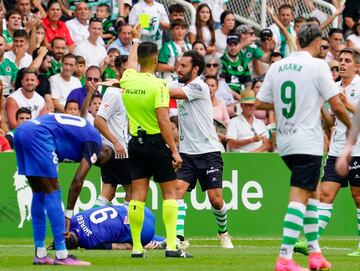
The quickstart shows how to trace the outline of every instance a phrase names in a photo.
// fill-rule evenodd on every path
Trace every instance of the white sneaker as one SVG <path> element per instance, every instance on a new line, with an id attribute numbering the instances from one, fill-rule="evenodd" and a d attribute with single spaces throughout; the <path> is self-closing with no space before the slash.
<path id="1" fill-rule="evenodd" d="M 224 232 L 226 233 L 218 234 L 217 236 L 220 241 L 220 246 L 223 248 L 227 248 L 231 249 L 234 248 L 234 247 L 231 240 L 233 238 L 227 233 L 229 232 Z"/>

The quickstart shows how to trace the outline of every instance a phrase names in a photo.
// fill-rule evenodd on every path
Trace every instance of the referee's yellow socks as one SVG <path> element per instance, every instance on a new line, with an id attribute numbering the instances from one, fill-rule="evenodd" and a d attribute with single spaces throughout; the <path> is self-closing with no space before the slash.
<path id="1" fill-rule="evenodd" d="M 128 209 L 128 215 L 131 232 L 133 244 L 133 251 L 141 252 L 143 251 L 143 247 L 141 241 L 141 233 L 144 220 L 144 214 L 145 202 L 138 201 L 134 200 L 131 200 Z"/>
<path id="2" fill-rule="evenodd" d="M 176 229 L 178 210 L 178 205 L 176 200 L 164 200 L 163 203 L 163 220 L 165 225 L 167 241 L 167 249 L 172 250 L 176 250 Z"/>

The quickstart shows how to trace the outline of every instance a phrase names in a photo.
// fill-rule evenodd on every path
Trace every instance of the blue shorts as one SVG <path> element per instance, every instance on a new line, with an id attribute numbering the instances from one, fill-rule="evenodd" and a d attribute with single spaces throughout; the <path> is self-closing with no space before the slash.
<path id="1" fill-rule="evenodd" d="M 152 241 L 155 235 L 155 218 L 153 214 L 149 209 L 145 208 L 144 221 L 141 234 L 141 241 L 142 245 L 145 245 L 149 243 Z"/>
<path id="2" fill-rule="evenodd" d="M 54 178 L 58 178 L 58 158 L 56 152 L 55 143 L 52 135 L 47 129 L 36 126 L 34 123 L 30 122 L 20 126 L 16 131 L 14 135 L 14 140 L 18 169 L 18 173 L 21 175 L 37 177 Z"/>

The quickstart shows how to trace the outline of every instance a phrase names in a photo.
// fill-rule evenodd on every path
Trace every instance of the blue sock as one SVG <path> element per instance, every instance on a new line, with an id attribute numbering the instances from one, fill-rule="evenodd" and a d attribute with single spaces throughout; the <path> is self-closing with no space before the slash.
<path id="1" fill-rule="evenodd" d="M 32 223 L 33 233 L 34 237 L 34 241 L 35 247 L 45 247 L 46 227 L 46 223 L 45 202 L 45 194 L 41 192 L 35 192 L 33 193 L 31 209 Z"/>
<path id="2" fill-rule="evenodd" d="M 61 198 L 61 190 L 57 190 L 53 192 L 45 195 L 45 206 L 47 215 L 49 219 L 52 230 L 53 236 L 54 238 L 55 250 L 66 250 L 65 242 L 64 238 L 65 226 L 65 218 L 64 213 L 62 209 Z"/>

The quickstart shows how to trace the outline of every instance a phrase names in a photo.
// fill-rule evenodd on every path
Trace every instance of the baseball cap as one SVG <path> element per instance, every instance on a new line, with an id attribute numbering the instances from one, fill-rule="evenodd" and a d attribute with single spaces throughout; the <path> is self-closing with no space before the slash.
<path id="1" fill-rule="evenodd" d="M 131 8 L 132 4 L 132 0 L 123 0 L 123 3 L 129 5 Z"/>
<path id="2" fill-rule="evenodd" d="M 226 39 L 227 44 L 234 43 L 240 43 L 240 37 L 238 35 L 234 34 L 231 34 L 227 36 L 227 41 Z"/>
<path id="3" fill-rule="evenodd" d="M 250 26 L 245 24 L 241 24 L 243 25 L 238 26 L 236 30 L 239 35 L 251 32 L 253 32 L 253 28 Z"/>
<path id="4" fill-rule="evenodd" d="M 260 39 L 263 39 L 261 40 L 268 38 L 272 38 L 273 36 L 273 34 L 271 30 L 269 29 L 263 29 L 262 31 L 261 29 L 260 35 Z"/>

